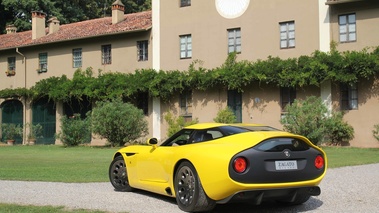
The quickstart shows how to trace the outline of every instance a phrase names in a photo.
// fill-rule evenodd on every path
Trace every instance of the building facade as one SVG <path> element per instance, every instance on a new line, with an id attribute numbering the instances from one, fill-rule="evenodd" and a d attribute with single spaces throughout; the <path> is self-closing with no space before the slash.
<path id="1" fill-rule="evenodd" d="M 33 12 L 33 30 L 26 32 L 15 32 L 14 28 L 9 27 L 9 34 L 0 35 L 0 40 L 5 42 L 0 45 L 0 68 L 4 70 L 15 70 L 16 74 L 0 78 L 0 90 L 11 88 L 29 88 L 42 79 L 65 74 L 70 78 L 77 68 L 91 67 L 95 70 L 110 72 L 132 73 L 137 69 L 152 68 L 156 70 L 186 70 L 195 61 L 210 69 L 221 66 L 231 52 L 237 52 L 237 60 L 257 61 L 266 59 L 270 56 L 284 58 L 294 58 L 304 55 L 311 55 L 315 50 L 329 52 L 332 42 L 339 51 L 359 50 L 379 46 L 379 2 L 372 0 L 268 0 L 264 1 L 252 0 L 183 0 L 171 1 L 153 0 L 152 11 L 124 15 L 123 6 L 116 1 L 113 7 L 112 17 L 104 18 L 59 26 L 59 21 L 53 18 L 48 20 L 48 27 L 45 28 L 45 15 L 40 12 Z M 280 129 L 281 125 L 279 121 L 283 113 L 284 106 L 296 99 L 303 99 L 309 96 L 320 96 L 330 110 L 342 110 L 346 113 L 344 119 L 355 129 L 355 137 L 349 145 L 361 147 L 379 147 L 379 143 L 372 135 L 373 126 L 379 123 L 379 115 L 375 110 L 379 105 L 378 78 L 362 81 L 352 86 L 341 85 L 335 82 L 328 81 L 316 86 L 310 86 L 302 88 L 281 88 L 275 85 L 248 85 L 242 92 L 221 87 L 202 91 L 192 90 L 172 96 L 169 101 L 164 101 L 159 98 L 149 98 L 146 116 L 149 122 L 149 136 L 166 139 L 167 126 L 164 117 L 167 112 L 172 112 L 177 116 L 183 116 L 187 119 L 197 119 L 201 122 L 212 122 L 218 111 L 228 106 L 234 110 L 239 122 L 264 123 Z M 2 122 L 30 123 L 43 122 L 50 123 L 51 134 L 60 131 L 59 118 L 66 114 L 64 102 L 51 104 L 51 110 L 46 110 L 47 100 L 32 102 L 25 100 L 3 99 L 1 104 L 2 112 Z M 91 143 L 98 144 L 105 142 L 94 137 Z"/>

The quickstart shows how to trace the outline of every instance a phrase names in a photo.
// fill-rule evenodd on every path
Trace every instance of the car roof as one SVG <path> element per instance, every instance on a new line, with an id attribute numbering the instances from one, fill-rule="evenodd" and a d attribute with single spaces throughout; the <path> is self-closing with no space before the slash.
<path id="1" fill-rule="evenodd" d="M 237 126 L 241 127 L 248 126 L 268 126 L 266 125 L 257 124 L 251 123 L 235 123 L 231 124 L 219 123 L 197 123 L 199 124 L 195 124 L 185 127 L 185 129 L 205 129 L 217 127 L 224 126 Z"/>

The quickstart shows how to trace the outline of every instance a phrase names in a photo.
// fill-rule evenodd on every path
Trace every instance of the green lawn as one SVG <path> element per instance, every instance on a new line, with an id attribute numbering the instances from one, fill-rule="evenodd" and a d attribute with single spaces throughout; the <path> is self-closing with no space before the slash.
<path id="1" fill-rule="evenodd" d="M 329 168 L 343 167 L 346 166 L 361 165 L 366 164 L 379 163 L 379 148 L 364 148 L 344 147 L 323 147 L 323 150 L 327 153 L 328 161 Z"/>
<path id="2" fill-rule="evenodd" d="M 3 213 L 12 213 L 16 212 L 19 213 L 104 213 L 104 211 L 96 211 L 80 209 L 78 210 L 71 210 L 64 207 L 42 206 L 23 205 L 7 204 L 1 204 L 0 202 L 0 212 Z"/>
<path id="3" fill-rule="evenodd" d="M 110 148 L 78 147 L 66 148 L 61 146 L 49 145 L 24 146 L 18 145 L 16 146 L 0 146 L 0 160 L 1 164 L 0 173 L 0 179 L 7 180 L 51 181 L 62 182 L 101 182 L 108 181 L 108 168 L 116 148 Z"/>

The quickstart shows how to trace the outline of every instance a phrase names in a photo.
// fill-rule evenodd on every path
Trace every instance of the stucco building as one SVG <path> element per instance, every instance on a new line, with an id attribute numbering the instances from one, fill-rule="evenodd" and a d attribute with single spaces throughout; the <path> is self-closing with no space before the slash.
<path id="1" fill-rule="evenodd" d="M 47 19 L 44 13 L 33 10 L 32 31 L 18 32 L 11 25 L 7 29 L 8 34 L 0 35 L 0 70 L 11 71 L 0 78 L 0 90 L 16 88 L 29 88 L 37 82 L 50 77 L 65 75 L 71 77 L 77 68 L 91 67 L 95 70 L 101 69 L 106 72 L 132 73 L 137 69 L 152 68 L 156 70 L 187 70 L 190 64 L 199 60 L 204 67 L 209 69 L 221 66 L 230 52 L 238 52 L 237 59 L 250 61 L 263 60 L 270 56 L 284 58 L 291 58 L 311 54 L 317 50 L 326 52 L 330 51 L 330 43 L 335 42 L 338 51 L 359 50 L 379 45 L 379 2 L 372 0 L 232 0 L 183 0 L 171 1 L 153 0 L 152 10 L 134 14 L 124 14 L 124 6 L 117 0 L 112 7 L 112 17 L 102 18 L 64 25 L 60 25 L 58 20 L 54 18 Z M 283 106 L 297 98 L 301 99 L 312 95 L 321 97 L 329 109 L 344 110 L 346 113 L 344 119 L 355 128 L 355 138 L 349 143 L 353 146 L 366 147 L 379 147 L 379 143 L 372 135 L 373 126 L 379 123 L 379 115 L 376 111 L 379 105 L 378 81 L 377 77 L 368 81 L 361 81 L 355 85 L 346 87 L 335 82 L 328 81 L 316 86 L 310 86 L 302 88 L 281 88 L 274 85 L 249 85 L 241 92 L 224 88 L 215 88 L 205 91 L 192 90 L 171 97 L 169 101 L 146 97 L 146 118 L 149 122 L 150 135 L 162 139 L 166 138 L 167 124 L 163 118 L 168 111 L 191 119 L 197 118 L 200 122 L 212 122 L 218 111 L 228 106 L 234 110 L 239 122 L 262 123 L 281 128 L 279 120 L 283 113 Z M 45 99 L 34 101 L 8 98 L 1 100 L 1 121 L 7 123 L 43 123 L 46 129 L 44 137 L 38 143 L 56 143 L 53 135 L 60 129 L 59 118 L 69 112 L 64 103 L 52 103 Z M 105 141 L 93 138 L 92 144 L 100 144 Z"/>

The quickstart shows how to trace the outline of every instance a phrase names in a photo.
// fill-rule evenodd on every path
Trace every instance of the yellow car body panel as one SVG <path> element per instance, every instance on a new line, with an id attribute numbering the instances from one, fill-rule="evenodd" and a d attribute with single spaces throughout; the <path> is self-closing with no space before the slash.
<path id="1" fill-rule="evenodd" d="M 326 154 L 318 147 L 313 145 L 309 140 L 304 137 L 281 131 L 259 131 L 255 132 L 247 132 L 238 134 L 228 137 L 224 137 L 207 142 L 197 143 L 179 146 L 136 145 L 126 147 L 119 150 L 115 155 L 116 156 L 120 153 L 124 158 L 128 173 L 129 185 L 134 188 L 137 188 L 173 197 L 175 197 L 174 182 L 173 184 L 176 168 L 181 161 L 185 160 L 191 162 L 194 166 L 198 175 L 203 188 L 207 196 L 216 201 L 222 200 L 232 196 L 235 192 L 268 189 L 276 189 L 298 187 L 302 187 L 317 186 L 326 174 L 327 161 Z M 228 170 L 230 162 L 233 156 L 242 151 L 252 147 L 266 139 L 278 137 L 289 137 L 301 139 L 309 145 L 323 154 L 325 161 L 325 168 L 323 174 L 315 179 L 304 181 L 276 183 L 261 183 L 257 184 L 236 182 L 230 178 Z M 198 124 L 187 128 L 200 129 L 222 126 L 224 124 Z M 258 126 L 260 125 L 243 124 L 246 126 Z"/>

